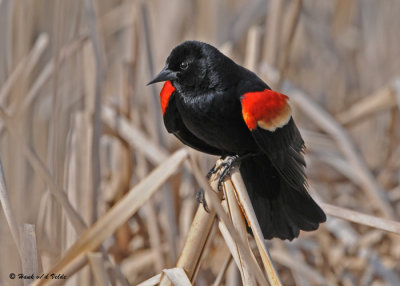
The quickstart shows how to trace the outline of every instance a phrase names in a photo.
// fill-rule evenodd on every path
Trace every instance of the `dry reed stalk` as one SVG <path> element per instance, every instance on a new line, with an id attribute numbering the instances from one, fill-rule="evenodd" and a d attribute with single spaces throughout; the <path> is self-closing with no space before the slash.
<path id="1" fill-rule="evenodd" d="M 271 285 L 283 285 L 276 270 L 269 253 L 265 243 L 264 237 L 255 214 L 253 207 L 244 183 L 239 171 L 236 169 L 234 169 L 231 174 L 231 179 L 233 183 L 234 189 L 236 196 L 248 223 L 253 233 L 260 255 L 262 259 L 265 270 L 266 270 L 267 276 Z"/>
<path id="2" fill-rule="evenodd" d="M 295 261 L 300 264 L 306 264 L 306 262 L 304 258 L 303 259 L 303 254 L 297 247 L 290 243 L 285 243 L 279 242 L 279 244 L 283 246 L 281 248 L 280 245 L 277 251 L 285 253 L 287 253 L 289 257 L 291 257 L 293 261 Z M 304 276 L 304 274 L 300 272 L 293 269 L 290 269 L 295 283 L 295 285 L 302 286 L 310 286 L 311 284 L 308 279 L 308 278 Z"/>
<path id="3" fill-rule="evenodd" d="M 255 284 L 254 276 L 262 286 L 267 283 L 250 249 L 247 239 L 247 234 L 246 227 L 243 216 L 240 210 L 235 197 L 232 184 L 230 181 L 224 183 L 226 189 L 225 193 L 227 198 L 223 203 L 224 205 L 228 201 L 227 208 L 233 222 L 237 226 L 233 226 L 220 205 L 221 198 L 216 193 L 218 178 L 218 174 L 213 174 L 210 179 L 210 183 L 214 190 L 209 187 L 198 168 L 191 157 L 192 168 L 195 175 L 198 180 L 204 180 L 201 184 L 204 190 L 206 186 L 209 188 L 206 194 L 206 199 L 209 205 L 211 201 L 213 206 L 219 209 L 220 215 L 225 215 L 225 218 L 221 221 L 220 226 L 222 233 L 226 239 L 227 244 L 237 264 L 242 270 L 242 279 L 246 286 Z M 194 274 L 199 265 L 214 219 L 215 213 L 212 207 L 210 214 L 206 213 L 202 206 L 199 206 L 180 257 L 176 266 L 183 268 L 192 282 L 195 278 Z M 161 279 L 160 285 L 170 285 L 170 281 L 165 277 Z M 274 280 L 272 285 L 281 285 L 275 281 L 280 281 L 279 278 Z M 240 231 L 236 233 L 235 227 Z M 217 164 L 222 163 L 219 160 Z"/>
<path id="4" fill-rule="evenodd" d="M 59 80 L 60 67 L 58 63 L 59 48 L 63 29 L 63 21 L 56 20 L 51 32 L 51 36 L 54 40 L 52 51 L 55 55 L 53 58 L 55 68 L 52 77 L 52 85 L 51 106 L 51 110 L 49 124 L 49 131 L 47 149 L 47 159 L 48 157 L 47 165 L 55 183 L 55 184 L 60 185 L 61 172 L 59 167 L 57 154 L 59 150 L 60 126 L 61 126 L 60 119 L 60 107 L 61 107 L 59 95 Z M 50 200 L 50 212 L 48 228 L 55 230 L 54 232 L 48 231 L 53 234 L 52 239 L 57 242 L 61 241 L 61 229 L 62 225 L 59 223 L 60 209 Z M 54 6 L 54 14 L 56 19 L 60 19 L 63 2 L 57 1 Z"/>
<path id="5" fill-rule="evenodd" d="M 337 115 L 337 119 L 341 124 L 346 125 L 359 121 L 375 113 L 391 108 L 395 107 L 397 105 L 396 94 L 396 87 L 395 89 L 396 82 L 400 79 L 396 79 L 390 84 L 380 89 L 372 94 L 362 98 L 351 106 L 341 113 Z"/>
<path id="6" fill-rule="evenodd" d="M 28 108 L 32 106 L 32 104 L 38 96 L 41 89 L 48 81 L 51 77 L 55 70 L 55 65 L 53 60 L 50 60 L 48 64 L 43 68 L 32 85 L 23 101 L 18 106 L 16 102 L 11 104 L 9 108 L 12 112 L 16 118 L 18 118 L 25 114 Z M 84 42 L 84 37 L 78 39 L 72 44 L 60 50 L 58 60 L 60 65 L 67 59 L 71 56 L 76 53 L 81 49 Z"/>
<path id="7" fill-rule="evenodd" d="M 230 217 L 231 221 L 232 221 L 235 228 L 238 232 L 241 238 L 250 250 L 250 247 L 248 239 L 248 235 L 246 227 L 245 219 L 241 211 L 236 198 L 235 193 L 234 187 L 231 180 L 226 180 L 223 185 L 223 190 L 225 199 L 224 203 L 226 203 L 226 211 Z M 243 255 L 237 246 L 235 245 L 239 263 L 238 265 L 242 277 L 242 281 L 244 285 L 256 285 L 255 280 L 250 269 L 251 267 L 243 257 Z M 255 259 L 252 254 L 252 259 L 256 260 Z"/>
<path id="8" fill-rule="evenodd" d="M 151 286 L 158 285 L 160 282 L 162 274 L 160 274 L 162 273 L 158 274 L 138 284 L 137 286 Z"/>
<path id="9" fill-rule="evenodd" d="M 78 180 L 80 185 L 78 191 L 88 193 L 80 202 L 80 207 L 84 209 L 84 218 L 90 226 L 97 220 L 97 214 L 96 193 L 98 196 L 98 182 L 93 185 L 94 181 L 98 174 L 99 162 L 95 167 L 94 160 L 99 160 L 98 154 L 94 149 L 99 148 L 98 143 L 93 142 L 99 139 L 97 133 L 94 129 L 94 122 L 99 118 L 95 118 L 98 90 L 97 89 L 100 73 L 97 69 L 94 41 L 93 36 L 88 33 L 88 41 L 85 41 L 82 46 L 83 75 L 84 79 L 83 86 L 85 94 L 81 119 L 80 126 L 76 127 L 80 137 L 79 152 L 79 167 Z M 88 284 L 92 282 L 94 277 L 87 267 L 86 269 L 78 274 L 78 278 L 81 284 L 87 283 Z M 85 7 L 86 18 L 88 18 L 88 4 L 86 0 Z M 89 19 L 86 19 L 88 28 L 94 25 Z"/>
<path id="10" fill-rule="evenodd" d="M 260 28 L 256 26 L 254 26 L 249 29 L 247 37 L 246 54 L 244 64 L 244 66 L 250 70 L 255 71 L 256 71 L 257 67 L 258 67 L 257 63 L 260 52 L 260 47 L 262 32 Z"/>
<path id="11" fill-rule="evenodd" d="M 179 249 L 182 249 L 185 242 L 186 237 L 189 231 L 196 209 L 196 202 L 193 198 L 193 179 L 191 173 L 185 168 L 182 175 L 182 180 L 179 189 L 179 196 L 182 200 L 180 213 L 179 218 L 179 226 L 180 236 Z"/>
<path id="12" fill-rule="evenodd" d="M 286 41 L 284 45 L 283 52 L 280 58 L 279 67 L 279 80 L 277 84 L 277 89 L 279 90 L 281 89 L 282 81 L 286 78 L 286 74 L 288 69 L 289 60 L 292 46 L 296 30 L 299 22 L 302 5 L 302 0 L 297 0 L 292 2 L 289 10 L 290 23 L 288 26 L 288 31 L 284 31 L 284 36 L 286 33 Z"/>
<path id="13" fill-rule="evenodd" d="M 357 174 L 348 163 L 345 159 L 341 156 L 334 152 L 330 152 L 325 149 L 316 147 L 308 148 L 314 153 L 309 156 L 313 159 L 321 161 L 332 167 L 342 174 L 357 186 L 360 186 L 360 182 L 359 178 Z"/>
<path id="14" fill-rule="evenodd" d="M 22 59 L 15 68 L 13 72 L 9 75 L 6 81 L 2 85 L 0 89 L 0 106 L 6 103 L 7 97 L 15 83 L 18 81 L 23 74 L 28 75 L 32 70 L 37 63 L 44 51 L 48 45 L 49 39 L 48 35 L 43 33 L 38 36 L 35 42 L 33 47 L 30 51 L 29 54 Z"/>
<path id="15" fill-rule="evenodd" d="M 38 95 L 40 90 L 47 82 L 55 71 L 55 62 L 52 58 L 42 69 L 39 75 L 28 92 L 22 104 L 18 105 L 14 102 L 11 102 L 10 111 L 17 110 L 11 114 L 14 114 L 18 119 L 29 108 Z M 85 30 L 81 34 L 77 36 L 70 42 L 61 48 L 58 54 L 58 64 L 61 65 L 76 53 L 81 52 L 82 48 L 87 42 L 89 38 L 89 32 Z M 118 12 L 121 9 L 117 8 L 104 15 L 101 19 L 102 29 L 111 34 L 117 31 L 122 27 L 115 24 L 116 15 L 120 16 Z M 129 25 L 132 21 L 130 20 L 123 24 Z M 43 45 L 40 45 L 40 51 L 44 50 Z M 123 9 L 125 13 L 130 9 Z M 88 76 L 90 75 L 84 72 L 84 76 Z M 39 54 L 39 52 L 35 52 L 35 54 Z M 127 8 L 132 5 L 127 5 Z"/>
<path id="16" fill-rule="evenodd" d="M 264 50 L 263 57 L 270 66 L 275 66 L 277 57 L 277 51 L 279 47 L 280 39 L 280 30 L 282 18 L 283 2 L 279 0 L 271 0 L 268 5 L 268 11 L 266 19 L 266 35 L 269 35 L 264 37 Z"/>
<path id="17" fill-rule="evenodd" d="M 23 255 L 21 260 L 23 273 L 30 275 L 32 274 L 36 277 L 38 273 L 38 263 L 37 248 L 36 241 L 35 226 L 31 224 L 23 224 L 20 228 L 21 247 L 21 251 Z M 24 285 L 29 285 L 32 281 L 29 279 L 24 280 Z"/>
<path id="18" fill-rule="evenodd" d="M 400 223 L 396 221 L 387 219 L 379 218 L 375 216 L 364 214 L 359 212 L 344 208 L 324 203 L 320 203 L 320 205 L 327 214 L 353 222 L 365 225 L 400 235 Z"/>
<path id="19" fill-rule="evenodd" d="M 62 272 L 57 272 L 63 274 L 67 277 L 68 281 L 74 274 L 86 269 L 85 267 L 88 263 L 88 256 L 84 253 L 82 253 L 76 257 L 64 268 Z M 35 280 L 32 284 L 31 282 L 31 286 L 44 285 L 49 286 L 54 285 L 58 285 L 64 281 L 62 281 L 54 279 L 42 279 L 40 280 Z M 127 285 L 122 283 L 122 285 L 127 286 L 129 285 Z"/>
<path id="20" fill-rule="evenodd" d="M 228 253 L 224 262 L 212 286 L 219 286 L 221 283 L 225 275 L 228 268 L 228 267 L 232 261 L 232 255 L 229 253 Z"/>
<path id="21" fill-rule="evenodd" d="M 87 255 L 89 263 L 90 266 L 96 282 L 96 285 L 103 286 L 111 285 L 109 281 L 108 277 L 104 263 L 102 254 L 98 252 L 89 252 Z"/>
<path id="22" fill-rule="evenodd" d="M 189 279 L 187 275 L 183 269 L 176 267 L 178 268 L 168 269 L 164 269 L 163 272 L 165 275 L 170 281 L 175 286 L 191 286 L 192 284 Z M 160 285 L 162 285 L 161 282 Z"/>
<path id="23" fill-rule="evenodd" d="M 22 260 L 24 256 L 21 250 L 19 233 L 17 224 L 11 208 L 9 197 L 7 190 L 3 168 L 1 160 L 0 161 L 0 202 L 4 212 L 5 217 L 18 252 L 20 259 Z"/>
<path id="24" fill-rule="evenodd" d="M 84 2 L 85 6 L 86 18 L 89 30 L 89 34 L 92 44 L 95 60 L 96 67 L 95 70 L 95 89 L 93 106 L 92 123 L 91 157 L 92 185 L 92 189 L 90 190 L 91 204 L 90 203 L 91 213 L 89 219 L 90 224 L 97 220 L 98 213 L 97 212 L 97 198 L 99 194 L 100 181 L 101 177 L 100 172 L 100 139 L 102 132 L 101 109 L 102 93 L 107 65 L 103 37 L 99 27 L 97 4 L 96 0 L 85 0 Z"/>
<path id="25" fill-rule="evenodd" d="M 166 224 L 161 225 L 164 229 L 168 241 L 171 248 L 167 253 L 170 261 L 171 262 L 175 261 L 177 257 L 177 246 L 179 241 L 176 239 L 179 235 L 176 225 L 177 217 L 175 204 L 171 187 L 168 183 L 162 187 L 161 196 L 163 196 L 162 203 L 162 208 L 164 209 L 165 213 Z M 154 84 L 151 88 L 152 94 L 149 103 L 149 115 L 152 120 L 146 120 L 146 123 L 151 123 L 149 127 L 152 139 L 160 145 L 165 146 L 165 140 L 163 136 L 164 132 L 162 125 L 157 123 L 162 122 L 162 116 L 159 110 L 160 102 L 159 95 Z M 153 56 L 153 46 L 151 42 L 151 37 L 152 33 L 150 26 L 148 6 L 148 2 L 141 2 L 140 4 L 141 17 L 140 17 L 143 30 L 143 34 L 146 51 L 146 57 L 149 74 L 150 79 L 156 74 L 155 72 Z"/>
<path id="26" fill-rule="evenodd" d="M 26 79 L 36 65 L 48 45 L 49 39 L 47 34 L 42 33 L 38 37 L 33 47 L 28 55 L 21 60 L 15 69 L 12 73 L 7 79 L 5 83 L 0 87 L 0 106 L 4 105 L 7 101 L 7 97 L 12 89 L 15 83 L 19 81 L 26 81 Z M 18 106 L 18 100 L 14 100 L 9 103 L 7 110 L 12 112 L 8 114 L 13 114 L 13 110 L 15 110 Z M 2 132 L 4 125 L 0 121 L 0 133 Z"/>
<path id="27" fill-rule="evenodd" d="M 142 150 L 144 150 L 138 154 L 139 166 L 144 166 L 145 162 L 144 157 L 148 158 L 153 164 L 158 164 L 167 158 L 167 151 L 151 141 L 127 118 L 123 114 L 118 114 L 110 108 L 106 106 L 103 106 L 103 111 L 102 115 L 104 123 L 114 132 L 116 136 L 121 137 L 123 141 L 128 143 L 132 148 Z M 156 215 L 154 209 L 153 204 L 150 200 L 145 206 L 146 211 L 149 224 L 150 240 L 151 244 L 157 255 L 154 258 L 154 266 L 160 272 L 164 263 L 163 255 L 160 246 L 160 231 L 156 219 Z M 146 171 L 139 167 L 138 174 L 140 176 L 144 176 Z"/>
<path id="28" fill-rule="evenodd" d="M 87 183 L 88 180 L 81 180 L 81 176 L 86 178 L 85 173 L 87 170 L 84 165 L 81 164 L 81 160 L 88 157 L 81 154 L 87 154 L 81 151 L 85 146 L 85 128 L 79 123 L 84 122 L 82 112 L 78 112 L 73 118 L 69 139 L 68 148 L 66 152 L 66 157 L 68 160 L 66 163 L 66 173 L 67 181 L 66 190 L 68 198 L 74 208 L 79 209 L 84 202 L 84 200 L 80 195 L 81 192 L 79 186 L 83 183 Z M 63 215 L 64 228 L 65 234 L 62 247 L 62 253 L 70 247 L 75 242 L 78 237 L 71 224 L 67 223 L 67 218 Z M 39 222 L 43 222 L 43 218 L 44 214 L 42 209 L 39 213 L 37 221 L 40 228 L 39 237 L 39 242 L 44 235 L 43 230 L 44 224 Z M 67 286 L 78 284 L 80 274 L 75 276 L 67 280 Z M 51 264 L 44 269 L 50 268 L 52 264 Z M 43 273 L 43 268 L 39 271 Z M 82 145 L 82 138 L 84 142 Z M 43 197 L 47 197 L 49 194 L 47 195 Z"/>
<path id="29" fill-rule="evenodd" d="M 215 212 L 211 210 L 210 213 L 205 211 L 202 205 L 199 205 L 191 226 L 189 231 L 187 235 L 185 243 L 178 260 L 176 266 L 183 269 L 191 282 L 195 280 L 194 275 L 200 261 L 201 257 L 204 252 L 204 247 L 206 243 L 211 232 L 215 217 Z M 168 285 L 169 283 L 163 278 L 160 285 Z"/>
<path id="30" fill-rule="evenodd" d="M 115 172 L 117 181 L 116 191 L 112 201 L 118 201 L 129 191 L 131 178 L 133 171 L 132 153 L 129 144 L 125 141 L 119 140 L 115 141 L 116 145 L 115 156 L 117 168 Z M 130 97 L 131 93 L 129 89 L 129 72 L 128 65 L 124 64 L 121 69 L 122 78 L 119 86 L 121 90 L 118 97 L 119 101 L 118 109 L 120 114 L 130 119 Z M 116 253 L 114 257 L 117 264 L 121 262 L 126 254 L 129 253 L 130 246 L 129 244 L 132 238 L 132 233 L 128 222 L 126 222 L 115 232 L 116 244 Z M 142 173 L 139 178 L 144 178 L 147 173 L 147 165 L 144 158 L 142 158 L 142 164 L 137 164 L 144 167 Z"/>
<path id="31" fill-rule="evenodd" d="M 332 23 L 332 34 L 336 37 L 340 37 L 340 34 L 345 34 L 347 29 L 351 25 L 352 15 L 353 14 L 356 7 L 357 1 L 358 0 L 351 0 L 347 1 L 338 1 L 335 6 Z"/>
<path id="32" fill-rule="evenodd" d="M 157 219 L 157 214 L 155 208 L 155 204 L 151 198 L 144 206 L 143 208 L 146 213 L 146 221 L 148 226 L 148 230 L 150 243 L 151 248 L 154 254 L 153 257 L 153 261 L 154 269 L 156 273 L 161 271 L 165 264 L 165 260 L 163 254 L 162 246 L 161 241 L 161 233 Z M 147 173 L 148 173 L 147 168 L 147 162 L 146 162 L 143 154 L 137 154 L 137 173 L 139 178 L 144 178 Z"/>
<path id="33" fill-rule="evenodd" d="M 163 254 L 162 246 L 161 241 L 161 233 L 157 219 L 157 215 L 154 203 L 150 199 L 143 208 L 146 213 L 146 220 L 148 227 L 149 238 L 150 240 L 150 245 L 154 253 L 153 262 L 154 268 L 156 272 L 160 272 L 165 264 L 165 260 Z"/>
<path id="34" fill-rule="evenodd" d="M 204 273 L 201 273 L 200 277 L 198 275 L 203 264 L 204 263 L 206 263 L 206 258 L 210 255 L 212 255 L 212 249 L 213 241 L 215 237 L 216 233 L 216 224 L 213 224 L 213 225 L 203 248 L 204 250 L 201 255 L 198 263 L 197 264 L 193 277 L 197 277 L 195 283 L 197 283 L 201 284 L 204 279 Z"/>
<path id="35" fill-rule="evenodd" d="M 102 118 L 105 124 L 113 130 L 126 141 L 136 150 L 143 153 L 150 162 L 154 164 L 158 164 L 164 160 L 168 157 L 168 152 L 157 144 L 153 142 L 147 138 L 142 131 L 137 128 L 127 119 L 123 116 L 119 115 L 108 106 L 102 106 Z"/>
<path id="36" fill-rule="evenodd" d="M 246 3 L 242 3 L 240 8 L 240 12 L 236 14 L 234 18 L 230 22 L 226 37 L 223 40 L 231 42 L 232 46 L 237 46 L 240 40 L 244 37 L 251 26 L 256 25 L 265 15 L 267 11 L 267 2 L 262 0 L 251 0 Z M 213 14 L 217 17 L 220 17 L 220 13 Z M 211 8 L 207 7 L 207 11 Z M 213 4 L 216 1 L 212 1 Z"/>
<path id="37" fill-rule="evenodd" d="M 230 234 L 229 231 L 225 225 L 220 221 L 218 223 L 218 227 L 227 247 L 229 250 L 238 271 L 241 277 L 242 277 L 241 270 L 241 262 L 238 251 L 238 247 L 234 240 Z M 226 202 L 222 202 L 222 206 L 223 206 L 225 211 L 227 209 Z"/>
<path id="38" fill-rule="evenodd" d="M 149 78 L 153 78 L 156 73 L 154 65 L 153 52 L 153 46 L 151 42 L 151 38 L 152 32 L 150 28 L 149 19 L 148 3 L 144 2 L 140 2 L 141 16 L 141 25 L 143 30 L 143 34 L 146 51 L 146 56 L 147 64 L 148 68 Z M 152 137 L 154 139 L 162 146 L 164 145 L 162 125 L 156 123 L 162 121 L 162 117 L 158 109 L 160 105 L 159 100 L 159 94 L 157 90 L 155 85 L 151 85 L 151 89 L 150 112 L 150 116 L 153 120 L 149 130 Z"/>
<path id="39" fill-rule="evenodd" d="M 299 272 L 302 275 L 307 277 L 312 281 L 318 285 L 322 285 L 331 286 L 336 285 L 328 280 L 322 275 L 309 266 L 305 263 L 300 263 L 302 262 L 297 261 L 291 256 L 287 253 L 283 253 L 282 251 L 271 250 L 271 255 L 274 259 L 276 262 L 289 268 Z"/>
<path id="40" fill-rule="evenodd" d="M 156 256 L 152 248 L 148 248 L 142 251 L 137 251 L 126 258 L 120 263 L 121 271 L 126 277 L 128 281 L 133 281 L 135 278 L 135 274 L 144 271 L 148 270 L 152 268 L 154 264 L 154 259 L 156 259 Z"/>
<path id="41" fill-rule="evenodd" d="M 55 183 L 49 171 L 44 163 L 38 156 L 34 150 L 23 140 L 20 140 L 22 147 L 22 152 L 32 167 L 47 184 L 51 192 L 54 196 L 57 201 L 64 209 L 75 229 L 80 234 L 86 227 L 84 222 L 80 215 L 76 211 L 72 206 L 69 201 L 67 197 L 65 192 Z M 0 117 L 3 121 L 7 129 L 14 138 L 18 140 L 22 137 L 14 127 L 13 123 L 10 118 L 1 107 L 0 109 Z"/>
<path id="42" fill-rule="evenodd" d="M 92 226 L 84 232 L 80 238 L 75 243 L 65 254 L 61 259 L 49 272 L 52 273 L 62 273 L 65 268 L 77 258 L 91 251 L 96 250 L 107 237 L 111 235 L 114 231 L 140 208 L 162 184 L 166 180 L 173 174 L 187 156 L 187 150 L 181 149 L 169 157 L 165 162 L 160 165 L 126 194 L 123 199 L 116 204 Z M 42 280 L 36 284 L 41 285 L 46 282 Z"/>
<path id="43" fill-rule="evenodd" d="M 90 222 L 93 212 L 92 210 L 93 204 L 89 195 L 92 189 L 91 170 L 91 163 L 92 165 L 91 155 L 92 139 L 93 141 L 92 132 L 91 116 L 86 110 L 81 112 L 77 112 L 74 124 L 74 130 L 76 138 L 76 142 L 74 142 L 73 149 L 75 157 L 75 161 L 76 167 L 73 171 L 76 178 L 76 185 L 71 187 L 70 191 L 71 195 L 76 192 L 76 204 L 74 205 L 77 209 L 84 210 L 80 212 L 86 222 Z M 81 198 L 81 194 L 88 192 L 88 196 Z"/>
<path id="44" fill-rule="evenodd" d="M 226 277 L 226 285 L 235 286 L 242 286 L 241 280 L 240 277 L 240 272 L 235 263 L 231 263 L 228 267 Z"/>

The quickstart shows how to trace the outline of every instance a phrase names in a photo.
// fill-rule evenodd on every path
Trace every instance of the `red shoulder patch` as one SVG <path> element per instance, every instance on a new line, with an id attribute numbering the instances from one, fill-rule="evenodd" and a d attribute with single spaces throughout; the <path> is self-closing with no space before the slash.
<path id="1" fill-rule="evenodd" d="M 167 108 L 170 97 L 175 90 L 175 88 L 171 83 L 170 81 L 166 81 L 160 93 L 160 96 L 161 106 L 163 114 L 165 113 L 166 108 Z"/>
<path id="2" fill-rule="evenodd" d="M 241 97 L 242 109 L 242 114 L 246 124 L 250 130 L 254 130 L 257 126 L 270 131 L 274 131 L 278 128 L 284 126 L 289 120 L 291 116 L 291 111 L 288 102 L 288 98 L 286 95 L 268 89 L 258 92 L 250 92 L 245 94 Z"/>

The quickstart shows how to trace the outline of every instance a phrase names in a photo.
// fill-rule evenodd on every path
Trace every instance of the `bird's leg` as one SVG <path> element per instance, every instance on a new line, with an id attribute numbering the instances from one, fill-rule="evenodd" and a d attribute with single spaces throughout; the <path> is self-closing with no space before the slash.
<path id="1" fill-rule="evenodd" d="M 219 166 L 218 169 L 215 163 L 214 165 L 206 175 L 206 178 L 209 179 L 210 179 L 211 175 L 215 174 L 219 169 Z"/>
<path id="2" fill-rule="evenodd" d="M 196 194 L 196 198 L 198 202 L 202 204 L 205 211 L 209 213 L 209 209 L 205 198 L 205 193 L 203 189 L 200 189 Z M 217 169 L 215 163 L 214 165 L 206 175 L 207 180 L 209 180 L 211 176 L 219 170 L 219 166 Z"/>
<path id="3" fill-rule="evenodd" d="M 218 190 L 221 187 L 223 182 L 227 176 L 229 176 L 232 169 L 235 163 L 240 162 L 240 157 L 237 155 L 233 155 L 235 156 L 230 156 L 226 158 L 224 162 L 223 162 L 218 166 L 218 170 L 221 169 L 222 169 L 218 182 Z"/>
<path id="4" fill-rule="evenodd" d="M 205 193 L 203 189 L 200 189 L 196 194 L 196 198 L 198 202 L 202 204 L 205 211 L 208 213 L 210 212 L 205 198 Z"/>

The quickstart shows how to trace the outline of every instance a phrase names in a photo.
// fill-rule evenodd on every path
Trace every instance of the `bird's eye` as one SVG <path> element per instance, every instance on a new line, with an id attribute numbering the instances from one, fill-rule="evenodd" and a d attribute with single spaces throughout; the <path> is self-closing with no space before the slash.
<path id="1" fill-rule="evenodd" d="M 186 70 L 188 67 L 189 66 L 187 62 L 182 62 L 180 65 L 180 69 L 182 70 Z"/>

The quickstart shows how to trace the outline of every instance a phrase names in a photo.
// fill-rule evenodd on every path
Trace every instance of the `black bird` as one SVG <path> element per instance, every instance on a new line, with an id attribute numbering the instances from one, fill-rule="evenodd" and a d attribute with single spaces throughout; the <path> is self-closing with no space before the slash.
<path id="1" fill-rule="evenodd" d="M 173 134 L 186 145 L 203 152 L 224 157 L 235 156 L 240 160 L 240 171 L 243 178 L 265 238 L 270 239 L 274 237 L 291 240 L 299 235 L 300 230 L 311 231 L 317 229 L 320 223 L 326 220 L 325 214 L 308 194 L 305 171 L 304 142 L 293 120 L 288 96 L 271 90 L 256 74 L 237 64 L 209 44 L 195 41 L 186 41 L 173 49 L 166 61 L 165 67 L 149 84 L 165 81 L 160 96 L 164 122 L 167 131 Z"/>

